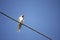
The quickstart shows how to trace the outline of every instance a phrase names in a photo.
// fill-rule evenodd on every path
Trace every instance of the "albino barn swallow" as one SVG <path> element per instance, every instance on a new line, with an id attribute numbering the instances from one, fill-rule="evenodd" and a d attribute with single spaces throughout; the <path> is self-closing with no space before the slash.
<path id="1" fill-rule="evenodd" d="M 18 20 L 20 23 L 18 23 L 18 32 L 20 32 L 20 30 L 24 21 L 24 15 L 21 15 Z"/>

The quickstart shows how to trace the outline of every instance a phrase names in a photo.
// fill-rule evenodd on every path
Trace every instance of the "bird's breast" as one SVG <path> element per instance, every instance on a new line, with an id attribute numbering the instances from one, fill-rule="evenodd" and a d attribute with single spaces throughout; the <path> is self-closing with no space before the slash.
<path id="1" fill-rule="evenodd" d="M 23 18 L 21 16 L 19 19 L 20 24 L 21 23 L 23 23 Z"/>

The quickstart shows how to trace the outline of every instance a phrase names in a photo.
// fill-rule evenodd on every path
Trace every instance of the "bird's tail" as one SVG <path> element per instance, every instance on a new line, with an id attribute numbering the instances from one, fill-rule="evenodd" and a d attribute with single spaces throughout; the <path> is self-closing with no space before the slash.
<path id="1" fill-rule="evenodd" d="M 22 25 L 20 22 L 18 25 L 18 31 L 19 33 Z"/>

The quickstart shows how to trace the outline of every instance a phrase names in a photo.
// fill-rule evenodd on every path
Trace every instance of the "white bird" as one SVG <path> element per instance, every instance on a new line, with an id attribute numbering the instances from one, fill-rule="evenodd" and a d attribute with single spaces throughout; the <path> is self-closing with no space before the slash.
<path id="1" fill-rule="evenodd" d="M 21 15 L 18 20 L 20 23 L 18 23 L 18 32 L 20 32 L 20 30 L 22 26 L 22 25 L 24 22 L 24 15 Z"/>

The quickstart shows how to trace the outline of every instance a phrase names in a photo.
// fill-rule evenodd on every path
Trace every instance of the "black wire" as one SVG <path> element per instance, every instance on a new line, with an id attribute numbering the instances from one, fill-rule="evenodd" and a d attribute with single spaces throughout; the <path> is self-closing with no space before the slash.
<path id="1" fill-rule="evenodd" d="M 23 24 L 24 26 L 28 28 L 41 35 L 49 39 L 49 40 L 53 40 L 52 39 L 45 35 L 40 32 L 38 32 L 38 31 L 34 29 L 29 26 L 28 26 L 25 24 Z M 6 14 L 5 14 L 2 12 L 0 12 L 1 14 L 11 19 L 16 22 L 20 23 L 20 22 L 11 17 Z"/>

